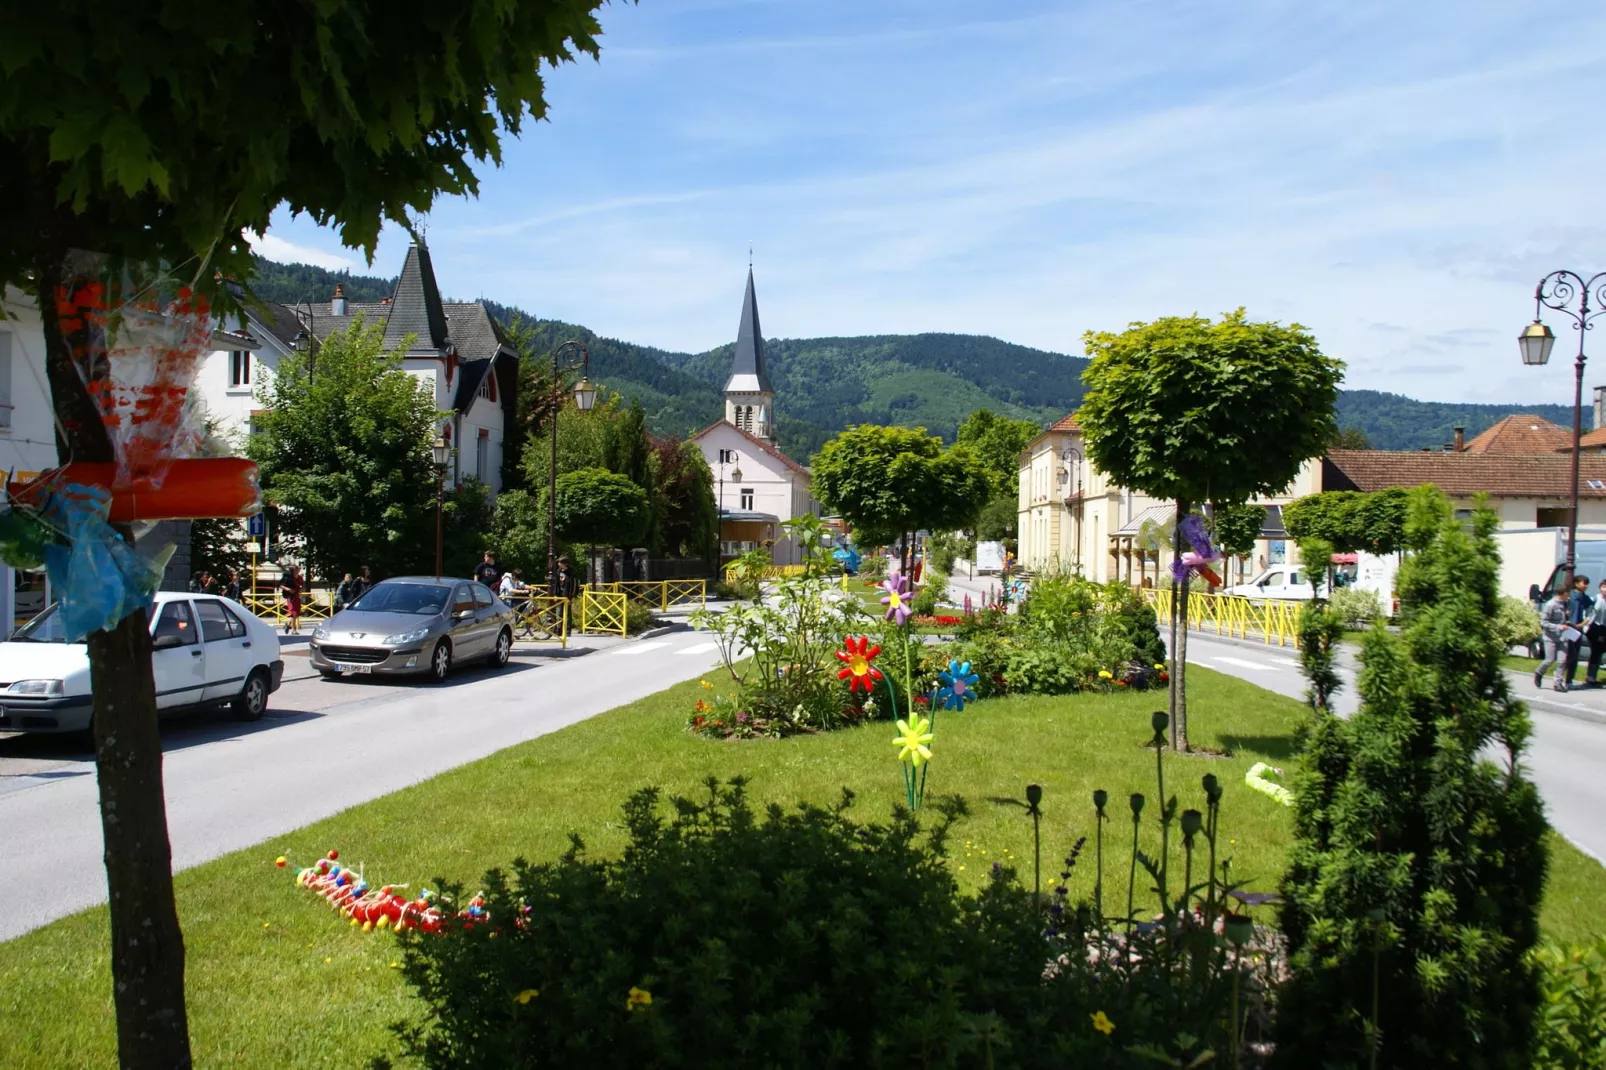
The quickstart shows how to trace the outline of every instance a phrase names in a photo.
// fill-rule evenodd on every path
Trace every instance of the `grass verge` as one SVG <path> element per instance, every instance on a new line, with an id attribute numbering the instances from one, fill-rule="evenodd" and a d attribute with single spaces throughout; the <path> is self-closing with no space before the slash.
<path id="1" fill-rule="evenodd" d="M 276 854 L 305 865 L 333 847 L 372 879 L 420 888 L 439 875 L 472 883 L 488 868 L 516 857 L 552 858 L 579 832 L 594 852 L 611 853 L 624 841 L 617 808 L 630 789 L 651 784 L 682 795 L 696 792 L 703 777 L 747 775 L 757 801 L 835 800 L 845 785 L 857 792 L 860 819 L 880 818 L 902 794 L 888 724 L 784 741 L 709 742 L 682 732 L 686 711 L 701 692 L 694 681 L 513 748 L 264 844 L 187 871 L 175 880 L 188 953 L 190 1019 L 197 1066 L 360 1065 L 395 1048 L 387 1025 L 421 1012 L 398 978 L 395 937 L 357 932 L 273 865 Z M 1031 881 L 1032 827 L 1020 810 L 994 800 L 1022 797 L 1027 782 L 1044 786 L 1043 865 L 1045 884 L 1076 837 L 1094 834 L 1091 792 L 1101 786 L 1111 794 L 1105 845 L 1105 901 L 1124 908 L 1127 886 L 1121 845 L 1131 846 L 1129 792 L 1155 797 L 1155 755 L 1142 747 L 1156 694 L 992 699 L 939 717 L 929 791 L 965 795 L 973 811 L 954 843 L 952 863 L 961 882 L 974 887 L 993 862 L 1015 866 Z M 115 1061 L 105 910 L 94 908 L 0 946 L 0 1067 L 111 1066 Z M 1197 744 L 1233 751 L 1228 759 L 1166 755 L 1166 790 L 1187 806 L 1202 805 L 1199 777 L 1213 771 L 1227 787 L 1222 815 L 1223 853 L 1234 858 L 1233 874 L 1258 890 L 1274 889 L 1290 837 L 1289 811 L 1243 785 L 1244 772 L 1258 759 L 1286 769 L 1294 760 L 1300 704 L 1203 668 L 1191 668 L 1191 731 Z M 1606 871 L 1556 837 L 1542 923 L 1550 937 L 1575 942 L 1606 930 L 1596 905 L 1606 890 Z M 1072 878 L 1073 890 L 1085 895 L 1095 881 L 1096 845 L 1090 838 Z M 1158 852 L 1154 823 L 1144 821 L 1142 849 Z M 339 770 L 308 768 L 308 791 Z"/>

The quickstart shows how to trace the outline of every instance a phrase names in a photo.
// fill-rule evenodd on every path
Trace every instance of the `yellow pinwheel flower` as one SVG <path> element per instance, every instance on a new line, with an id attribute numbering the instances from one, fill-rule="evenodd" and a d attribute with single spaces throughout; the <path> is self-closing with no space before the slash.
<path id="1" fill-rule="evenodd" d="M 1112 679 L 1113 675 L 1109 670 L 1100 669 L 1097 676 L 1101 679 L 1106 680 Z"/>
<path id="2" fill-rule="evenodd" d="M 626 1006 L 628 1011 L 636 1011 L 651 1005 L 653 997 L 649 991 L 633 986 L 628 993 Z"/>
<path id="3" fill-rule="evenodd" d="M 514 1002 L 522 1005 L 526 1005 L 539 996 L 539 992 L 535 989 L 525 989 L 518 993 L 514 998 Z"/>
<path id="4" fill-rule="evenodd" d="M 922 763 L 931 759 L 932 755 L 928 745 L 934 738 L 930 730 L 930 721 L 923 717 L 912 717 L 908 720 L 897 720 L 896 726 L 900 734 L 892 741 L 894 746 L 900 747 L 899 761 L 909 761 L 917 770 Z"/>
<path id="5" fill-rule="evenodd" d="M 1107 1036 L 1112 1034 L 1115 1029 L 1115 1025 L 1106 1015 L 1101 1009 L 1100 1011 L 1090 1016 L 1093 1028 Z"/>

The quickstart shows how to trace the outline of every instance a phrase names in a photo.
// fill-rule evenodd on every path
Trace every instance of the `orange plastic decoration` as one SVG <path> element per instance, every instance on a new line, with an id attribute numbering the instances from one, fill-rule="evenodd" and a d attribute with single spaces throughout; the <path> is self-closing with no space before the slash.
<path id="1" fill-rule="evenodd" d="M 261 511 L 261 499 L 257 463 L 241 458 L 174 459 L 158 487 L 138 479 L 125 487 L 115 487 L 118 464 L 75 462 L 26 483 L 8 482 L 8 493 L 11 503 L 41 508 L 51 488 L 68 482 L 109 488 L 112 496 L 109 520 L 114 523 L 126 523 L 138 520 L 187 520 L 226 517 L 246 517 Z"/>

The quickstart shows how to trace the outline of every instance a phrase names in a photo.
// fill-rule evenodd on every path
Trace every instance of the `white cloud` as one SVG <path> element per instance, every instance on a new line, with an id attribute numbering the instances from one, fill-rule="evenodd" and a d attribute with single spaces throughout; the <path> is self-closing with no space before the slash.
<path id="1" fill-rule="evenodd" d="M 329 252 L 312 246 L 294 243 L 271 234 L 258 235 L 248 231 L 245 236 L 250 243 L 254 252 L 268 259 L 285 263 L 301 263 L 333 270 L 358 271 L 362 269 L 361 261 L 348 256 Z"/>

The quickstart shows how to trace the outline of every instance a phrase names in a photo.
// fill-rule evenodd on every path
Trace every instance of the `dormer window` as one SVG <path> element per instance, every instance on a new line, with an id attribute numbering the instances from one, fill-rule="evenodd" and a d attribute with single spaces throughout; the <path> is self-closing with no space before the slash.
<path id="1" fill-rule="evenodd" d="M 494 403 L 497 401 L 494 373 L 488 373 L 481 383 L 477 393 L 478 397 Z"/>

